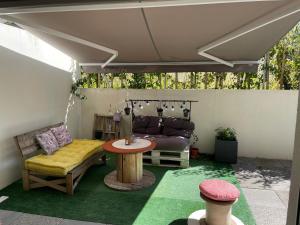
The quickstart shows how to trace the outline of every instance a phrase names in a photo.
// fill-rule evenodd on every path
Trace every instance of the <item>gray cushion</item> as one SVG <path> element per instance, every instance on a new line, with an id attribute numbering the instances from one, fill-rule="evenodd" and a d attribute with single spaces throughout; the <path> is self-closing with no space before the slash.
<path id="1" fill-rule="evenodd" d="M 193 132 L 195 127 L 194 123 L 184 119 L 178 118 L 173 118 L 169 117 L 171 118 L 165 118 L 164 121 L 164 126 L 162 134 L 168 136 L 181 136 L 186 138 L 190 138 Z"/>
<path id="2" fill-rule="evenodd" d="M 157 135 L 161 134 L 161 128 L 159 125 L 159 117 L 151 116 L 136 116 L 133 122 L 133 131 L 134 133 L 149 134 Z"/>
<path id="3" fill-rule="evenodd" d="M 178 136 L 174 136 L 156 135 L 151 135 L 139 134 L 135 133 L 134 136 L 142 138 L 150 139 L 154 140 L 157 144 L 155 150 L 165 150 L 176 151 L 180 151 L 184 150 L 188 145 L 189 147 L 189 139 L 182 137 Z"/>

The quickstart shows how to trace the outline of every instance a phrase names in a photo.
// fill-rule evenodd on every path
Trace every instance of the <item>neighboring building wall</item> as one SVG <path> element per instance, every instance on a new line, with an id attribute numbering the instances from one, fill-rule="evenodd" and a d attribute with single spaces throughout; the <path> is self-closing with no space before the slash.
<path id="1" fill-rule="evenodd" d="M 0 189 L 8 185 L 20 177 L 22 164 L 20 152 L 17 148 L 13 138 L 16 135 L 62 121 L 67 120 L 68 127 L 75 138 L 77 135 L 79 123 L 80 104 L 75 104 L 76 99 L 70 98 L 70 87 L 72 83 L 72 73 L 64 71 L 16 53 L 0 46 L 0 145 Z"/>
<path id="2" fill-rule="evenodd" d="M 87 100 L 82 102 L 81 137 L 88 138 L 92 137 L 93 119 L 94 113 L 108 114 L 111 103 L 112 111 L 116 111 L 115 104 L 121 111 L 124 107 L 124 101 L 126 98 L 143 99 L 190 99 L 200 101 L 192 105 L 192 120 L 196 125 L 196 132 L 199 137 L 199 141 L 197 145 L 202 153 L 213 153 L 214 145 L 214 130 L 221 126 L 235 128 L 238 134 L 239 146 L 239 156 L 256 157 L 279 159 L 292 159 L 297 107 L 298 91 L 269 91 L 247 90 L 127 90 L 97 89 L 83 89 L 83 94 L 87 95 Z M 157 115 L 154 106 L 147 107 L 144 103 L 144 109 L 137 113 Z M 167 113 L 167 115 L 182 115 L 178 104 L 174 113 Z M 124 130 L 128 130 L 129 118 L 125 117 L 123 123 L 125 126 Z"/>

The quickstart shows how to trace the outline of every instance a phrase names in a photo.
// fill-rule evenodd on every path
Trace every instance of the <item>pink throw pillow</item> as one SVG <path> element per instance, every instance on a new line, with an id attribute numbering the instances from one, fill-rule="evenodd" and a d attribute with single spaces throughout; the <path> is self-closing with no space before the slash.
<path id="1" fill-rule="evenodd" d="M 47 155 L 51 155 L 52 154 L 57 150 L 59 149 L 59 145 L 55 137 L 51 131 L 49 129 L 49 131 L 36 135 L 36 138 L 38 142 Z"/>
<path id="2" fill-rule="evenodd" d="M 72 143 L 72 138 L 70 134 L 64 125 L 60 125 L 62 126 L 52 128 L 50 129 L 51 131 L 54 135 L 60 147 L 62 147 L 68 144 Z"/>

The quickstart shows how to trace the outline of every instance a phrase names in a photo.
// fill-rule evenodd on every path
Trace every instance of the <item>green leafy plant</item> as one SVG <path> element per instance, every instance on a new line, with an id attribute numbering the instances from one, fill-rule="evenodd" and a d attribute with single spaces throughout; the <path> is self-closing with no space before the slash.
<path id="1" fill-rule="evenodd" d="M 236 131 L 232 128 L 226 128 L 220 127 L 215 130 L 216 134 L 216 138 L 220 140 L 235 141 L 237 140 L 236 135 Z"/>
<path id="2" fill-rule="evenodd" d="M 87 78 L 81 78 L 77 80 L 72 84 L 71 89 L 71 93 L 77 97 L 81 100 L 85 100 L 87 99 L 86 96 L 85 96 L 80 93 L 80 87 L 81 89 L 86 82 L 87 82 Z"/>

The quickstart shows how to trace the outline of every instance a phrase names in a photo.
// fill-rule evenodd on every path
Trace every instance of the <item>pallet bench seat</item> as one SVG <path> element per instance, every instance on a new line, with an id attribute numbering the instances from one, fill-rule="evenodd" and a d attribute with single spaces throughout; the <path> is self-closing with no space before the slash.
<path id="1" fill-rule="evenodd" d="M 72 143 L 67 145 L 50 155 L 45 155 L 41 153 L 40 147 L 36 141 L 35 136 L 50 129 L 50 128 L 62 125 L 61 123 L 33 131 L 15 137 L 16 142 L 22 154 L 24 165 L 22 176 L 23 180 L 23 189 L 27 191 L 31 189 L 38 188 L 46 186 L 66 193 L 70 195 L 73 195 L 75 189 L 81 179 L 89 167 L 96 164 L 105 164 L 105 156 L 101 147 L 104 142 L 96 140 L 75 139 Z"/>
<path id="2" fill-rule="evenodd" d="M 146 165 L 164 166 L 169 167 L 176 167 L 185 168 L 189 167 L 189 146 L 183 150 L 179 151 L 161 150 L 153 150 L 149 152 L 144 153 L 143 156 L 143 163 Z"/>
<path id="3" fill-rule="evenodd" d="M 147 164 L 159 166 L 178 167 L 185 168 L 189 167 L 189 159 L 190 139 L 195 127 L 194 123 L 185 119 L 180 118 L 168 117 L 164 118 L 153 116 L 136 116 L 133 121 L 133 126 L 132 130 L 135 137 L 146 138 L 155 141 L 157 145 L 155 149 L 148 153 L 144 153 L 143 158 L 144 164 Z"/>

